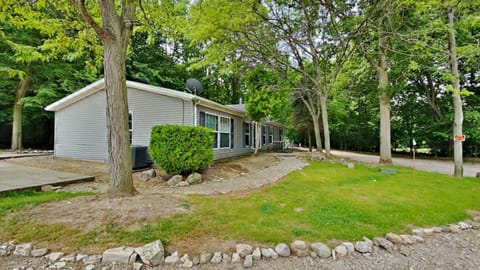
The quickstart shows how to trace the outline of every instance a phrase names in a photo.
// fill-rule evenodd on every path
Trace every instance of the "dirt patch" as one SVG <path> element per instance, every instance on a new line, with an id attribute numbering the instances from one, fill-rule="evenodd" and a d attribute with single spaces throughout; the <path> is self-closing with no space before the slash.
<path id="1" fill-rule="evenodd" d="M 145 224 L 152 223 L 159 218 L 178 213 L 185 213 L 191 210 L 188 202 L 188 198 L 182 195 L 171 195 L 167 196 L 160 194 L 143 194 L 138 196 L 119 198 L 110 198 L 105 195 L 82 196 L 58 202 L 43 204 L 34 208 L 23 211 L 18 217 L 23 220 L 35 221 L 41 224 L 64 224 L 71 228 L 77 229 L 81 231 L 88 231 L 98 229 L 104 229 L 108 223 L 112 223 L 121 228 L 128 230 L 135 230 L 140 228 Z"/>
<path id="2" fill-rule="evenodd" d="M 35 167 L 96 176 L 94 182 L 76 184 L 63 187 L 62 190 L 72 192 L 88 191 L 98 193 L 98 195 L 78 197 L 58 202 L 43 204 L 32 209 L 25 210 L 18 214 L 20 219 L 27 220 L 32 220 L 41 224 L 64 224 L 69 227 L 86 231 L 98 229 L 102 231 L 108 223 L 114 221 L 117 226 L 129 230 L 139 229 L 143 224 L 155 222 L 159 217 L 165 217 L 177 213 L 184 213 L 191 211 L 186 194 L 170 194 L 162 192 L 166 187 L 166 183 L 156 182 L 145 182 L 140 180 L 140 172 L 133 174 L 134 184 L 139 194 L 133 197 L 111 198 L 102 193 L 108 189 L 108 164 L 101 162 L 86 161 L 46 156 L 41 157 L 29 157 L 7 160 L 10 162 Z M 232 178 L 260 170 L 278 163 L 278 159 L 275 155 L 266 153 L 255 157 L 249 156 L 217 162 L 203 172 L 203 178 L 207 181 L 216 182 L 220 179 Z"/>

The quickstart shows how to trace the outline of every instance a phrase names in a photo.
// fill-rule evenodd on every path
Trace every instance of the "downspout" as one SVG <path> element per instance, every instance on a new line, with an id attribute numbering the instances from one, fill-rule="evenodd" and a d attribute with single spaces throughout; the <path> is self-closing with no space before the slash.
<path id="1" fill-rule="evenodd" d="M 193 113 L 194 113 L 193 120 L 194 121 L 193 126 L 197 126 L 198 125 L 197 116 L 198 118 L 197 113 L 197 106 L 199 102 L 199 100 L 195 98 L 193 98 L 192 101 L 194 106 L 193 109 L 194 110 Z"/>

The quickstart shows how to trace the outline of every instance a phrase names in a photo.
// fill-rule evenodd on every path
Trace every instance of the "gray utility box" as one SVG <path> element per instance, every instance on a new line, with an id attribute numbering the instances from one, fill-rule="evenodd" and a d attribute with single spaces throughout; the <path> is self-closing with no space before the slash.
<path id="1" fill-rule="evenodd" d="M 136 145 L 132 145 L 131 147 L 131 151 L 132 169 L 135 169 L 147 167 L 148 153 L 147 151 L 148 147 L 146 146 Z"/>

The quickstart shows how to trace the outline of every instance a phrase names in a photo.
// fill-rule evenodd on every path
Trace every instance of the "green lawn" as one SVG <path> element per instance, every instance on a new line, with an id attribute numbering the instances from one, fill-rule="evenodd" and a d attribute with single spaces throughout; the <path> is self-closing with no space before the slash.
<path id="1" fill-rule="evenodd" d="M 408 168 L 396 168 L 398 174 L 381 174 L 378 168 L 358 165 L 353 170 L 337 164 L 317 162 L 312 164 L 303 170 L 292 173 L 281 182 L 273 186 L 252 192 L 246 195 L 192 196 L 189 205 L 184 206 L 193 209 L 189 214 L 181 214 L 160 220 L 155 224 L 150 224 L 135 232 L 127 232 L 111 224 L 102 231 L 83 233 L 66 232 L 72 245 L 78 246 L 136 244 L 160 239 L 167 243 L 188 240 L 203 239 L 207 236 L 228 240 L 250 241 L 271 244 L 299 239 L 314 241 L 347 240 L 356 240 L 364 236 L 371 237 L 383 235 L 388 232 L 409 233 L 412 226 L 433 226 L 457 222 L 468 217 L 467 209 L 480 210 L 480 201 L 477 196 L 480 190 L 480 182 L 474 178 L 455 179 L 445 175 L 416 171 L 414 180 L 412 170 Z M 4 222 L 4 231 L 13 232 L 15 226 Z M 21 227 L 26 231 L 33 225 L 25 225 Z"/>

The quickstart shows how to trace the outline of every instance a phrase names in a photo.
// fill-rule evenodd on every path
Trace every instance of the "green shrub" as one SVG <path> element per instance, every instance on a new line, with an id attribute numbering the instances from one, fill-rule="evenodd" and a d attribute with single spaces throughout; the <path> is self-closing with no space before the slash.
<path id="1" fill-rule="evenodd" d="M 187 174 L 208 166 L 213 162 L 213 135 L 210 129 L 202 127 L 179 126 L 173 125 L 162 125 L 160 126 L 154 126 L 152 130 L 149 153 L 154 162 L 168 173 L 176 173 Z"/>

